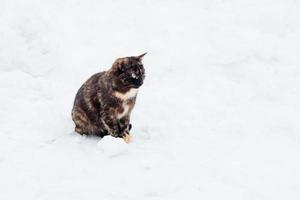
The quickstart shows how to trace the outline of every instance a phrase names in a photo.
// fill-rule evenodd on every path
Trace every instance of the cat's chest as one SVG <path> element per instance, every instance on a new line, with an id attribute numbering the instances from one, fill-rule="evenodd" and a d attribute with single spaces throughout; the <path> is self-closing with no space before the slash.
<path id="1" fill-rule="evenodd" d="M 130 90 L 124 93 L 119 92 L 115 92 L 114 95 L 119 99 L 123 101 L 127 101 L 133 98 L 135 98 L 138 92 L 138 89 L 132 88 Z"/>
<path id="2" fill-rule="evenodd" d="M 134 100 L 137 94 L 138 90 L 136 89 L 130 89 L 129 91 L 125 93 L 115 92 L 115 96 L 120 100 L 120 107 L 117 112 L 117 118 L 120 119 L 124 117 L 130 113 L 134 105 Z"/>

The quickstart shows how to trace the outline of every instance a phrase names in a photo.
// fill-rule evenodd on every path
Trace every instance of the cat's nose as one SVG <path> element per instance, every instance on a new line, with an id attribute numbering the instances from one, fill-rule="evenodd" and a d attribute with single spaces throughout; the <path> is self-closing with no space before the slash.
<path id="1" fill-rule="evenodd" d="M 138 82 L 139 87 L 140 86 L 143 84 L 143 80 L 142 79 L 138 79 L 137 84 Z"/>
<path id="2" fill-rule="evenodd" d="M 141 86 L 143 84 L 143 80 L 141 79 L 134 79 L 134 82 L 133 80 L 134 85 L 139 86 Z"/>

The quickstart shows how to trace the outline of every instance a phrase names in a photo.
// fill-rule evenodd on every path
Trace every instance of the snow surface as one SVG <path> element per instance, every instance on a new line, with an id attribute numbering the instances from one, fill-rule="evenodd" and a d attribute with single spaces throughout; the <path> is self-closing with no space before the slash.
<path id="1" fill-rule="evenodd" d="M 143 199 L 160 200 L 189 199 L 272 200 L 278 199 L 300 200 L 300 20 L 300 2 L 296 0 L 193 0 L 181 1 L 177 0 L 143 1 L 133 0 L 48 0 L 38 1 L 0 0 L 0 187 L 0 199 L 57 200 L 103 199 L 108 200 L 139 200 Z M 132 114 L 133 142 L 128 145 L 113 138 L 82 137 L 72 132 L 74 127 L 70 114 L 76 91 L 86 79 L 94 73 L 107 69 L 117 57 L 142 54 L 148 52 L 144 59 L 147 75 L 145 83 L 139 92 L 137 104 Z"/>

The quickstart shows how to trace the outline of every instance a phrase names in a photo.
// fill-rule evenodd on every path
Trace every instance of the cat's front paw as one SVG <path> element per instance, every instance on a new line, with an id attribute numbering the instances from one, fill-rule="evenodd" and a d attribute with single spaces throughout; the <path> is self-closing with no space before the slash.
<path id="1" fill-rule="evenodd" d="M 127 132 L 123 135 L 122 139 L 123 137 L 123 139 L 126 143 L 130 143 L 131 141 L 131 134 L 130 136 L 129 132 Z"/>
<path id="2" fill-rule="evenodd" d="M 114 127 L 112 130 L 111 128 L 110 135 L 117 138 L 122 138 L 122 134 L 123 135 L 119 129 L 117 128 L 119 127 Z"/>

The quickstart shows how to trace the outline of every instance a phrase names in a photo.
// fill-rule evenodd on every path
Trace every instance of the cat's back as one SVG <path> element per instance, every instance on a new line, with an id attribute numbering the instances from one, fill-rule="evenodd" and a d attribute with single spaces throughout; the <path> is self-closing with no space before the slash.
<path id="1" fill-rule="evenodd" d="M 106 72 L 104 71 L 102 72 L 100 72 L 93 75 L 82 85 L 82 88 L 88 87 L 92 88 L 100 84 L 98 83 L 101 82 L 99 83 L 103 82 L 102 79 L 103 81 L 106 74 Z"/>
<path id="2" fill-rule="evenodd" d="M 106 72 L 104 71 L 102 72 L 100 72 L 93 75 L 87 80 L 84 83 L 79 89 L 76 95 L 74 103 L 74 106 L 73 110 L 75 108 L 91 101 L 94 96 L 94 99 L 97 95 L 97 92 L 101 92 L 106 86 L 105 82 L 105 78 Z"/>

